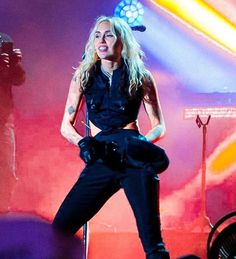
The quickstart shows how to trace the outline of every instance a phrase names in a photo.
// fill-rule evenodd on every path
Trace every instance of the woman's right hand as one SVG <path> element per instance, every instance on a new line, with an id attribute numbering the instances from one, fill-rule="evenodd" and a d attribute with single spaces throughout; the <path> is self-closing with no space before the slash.
<path id="1" fill-rule="evenodd" d="M 94 138 L 87 136 L 86 136 L 78 142 L 78 146 L 80 147 L 80 156 L 85 163 L 88 164 L 94 162 L 97 158 L 96 144 Z"/>

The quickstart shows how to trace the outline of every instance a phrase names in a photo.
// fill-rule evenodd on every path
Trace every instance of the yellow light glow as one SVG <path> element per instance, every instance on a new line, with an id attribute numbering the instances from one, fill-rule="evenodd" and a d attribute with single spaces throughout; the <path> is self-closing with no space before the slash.
<path id="1" fill-rule="evenodd" d="M 219 174 L 223 172 L 228 168 L 229 168 L 235 164 L 236 156 L 235 158 L 236 150 L 236 140 L 234 141 L 233 141 L 221 151 L 214 159 L 211 164 L 209 168 L 213 174 Z"/>
<path id="2" fill-rule="evenodd" d="M 236 27 L 224 18 L 221 14 L 217 12 L 204 2 L 200 0 L 151 0 L 154 4 L 158 5 L 171 12 L 183 20 L 207 35 L 209 37 L 222 45 L 231 51 L 236 53 Z"/>

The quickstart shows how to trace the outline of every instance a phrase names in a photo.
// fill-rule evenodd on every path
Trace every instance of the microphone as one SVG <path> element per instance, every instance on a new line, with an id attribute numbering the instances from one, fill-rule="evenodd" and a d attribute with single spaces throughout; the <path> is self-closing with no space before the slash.
<path id="1" fill-rule="evenodd" d="M 144 32 L 146 29 L 147 28 L 143 25 L 139 25 L 137 26 L 131 26 L 131 28 L 133 31 L 137 31 Z"/>

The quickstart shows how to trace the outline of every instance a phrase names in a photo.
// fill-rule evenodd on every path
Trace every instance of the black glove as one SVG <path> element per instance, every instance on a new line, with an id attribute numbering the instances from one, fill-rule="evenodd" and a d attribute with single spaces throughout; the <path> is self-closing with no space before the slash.
<path id="1" fill-rule="evenodd" d="M 97 158 L 96 146 L 96 142 L 94 138 L 88 136 L 86 137 L 85 137 L 78 142 L 78 146 L 80 147 L 80 156 L 85 163 L 88 164 L 94 162 Z"/>

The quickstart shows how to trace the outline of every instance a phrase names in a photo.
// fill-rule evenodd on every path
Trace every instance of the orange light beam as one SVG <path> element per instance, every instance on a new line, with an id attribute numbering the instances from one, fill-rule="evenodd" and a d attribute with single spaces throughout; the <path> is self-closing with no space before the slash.
<path id="1" fill-rule="evenodd" d="M 204 2 L 200 0 L 149 0 L 156 5 L 161 7 L 167 10 L 191 25 L 197 29 L 205 34 L 212 39 L 225 47 L 235 54 L 236 54 L 236 27 L 232 24 L 225 18 L 221 14 L 217 12 Z"/>

